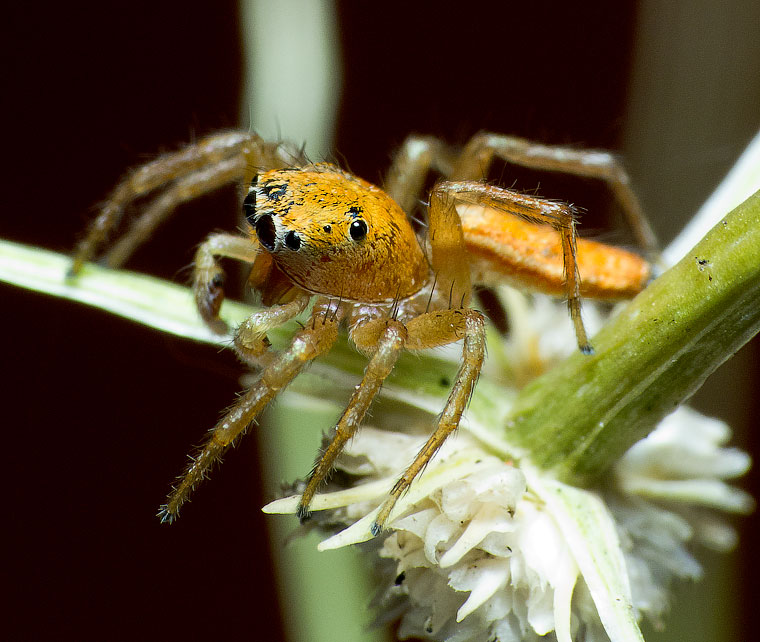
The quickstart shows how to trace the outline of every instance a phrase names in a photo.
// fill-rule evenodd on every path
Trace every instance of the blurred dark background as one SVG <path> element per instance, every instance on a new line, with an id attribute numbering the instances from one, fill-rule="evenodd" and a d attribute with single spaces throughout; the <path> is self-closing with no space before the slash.
<path id="1" fill-rule="evenodd" d="M 235 449 L 174 527 L 161 527 L 154 513 L 189 449 L 233 399 L 242 369 L 230 354 L 163 335 L 80 305 L 1 285 L 4 450 L 7 613 L 3 638 L 10 640 L 198 640 L 279 639 L 283 637 L 264 519 L 255 439 L 246 439 Z M 126 169 L 210 132 L 240 125 L 242 58 L 237 4 L 229 1 L 213 2 L 151 2 L 21 5 L 6 8 L 3 30 L 3 180 L 0 237 L 69 253 L 97 206 Z M 636 27 L 636 4 L 626 0 L 612 4 L 472 3 L 362 3 L 345 1 L 337 3 L 344 76 L 335 148 L 337 157 L 356 173 L 375 182 L 408 132 L 431 133 L 457 144 L 483 128 L 553 143 L 620 149 Z M 239 206 L 234 188 L 190 204 L 132 259 L 129 268 L 185 282 L 194 247 L 211 229 L 235 229 Z M 496 168 L 518 187 L 584 206 L 584 227 L 605 239 L 631 242 L 618 228 L 607 191 L 588 181 Z M 756 538 L 758 518 L 736 520 L 743 534 L 737 555 L 743 560 L 733 585 L 742 619 L 737 639 L 747 639 L 758 592 Z M 758 396 L 754 393 L 730 419 L 753 421 L 737 428 L 741 445 L 757 453 Z M 754 131 L 749 125 L 719 154 L 726 169 Z M 745 376 L 757 376 L 758 341 L 744 349 Z M 693 165 L 714 165 L 710 147 L 701 158 L 690 158 Z M 758 496 L 757 476 L 751 473 L 742 483 Z M 645 183 L 637 186 L 645 203 L 654 199 Z M 695 206 L 711 191 L 706 184 Z"/>

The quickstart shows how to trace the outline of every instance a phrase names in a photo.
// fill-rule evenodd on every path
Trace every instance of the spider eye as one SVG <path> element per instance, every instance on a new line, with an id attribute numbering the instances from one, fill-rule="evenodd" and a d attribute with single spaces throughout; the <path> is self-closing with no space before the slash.
<path id="1" fill-rule="evenodd" d="M 285 244 L 288 248 L 292 250 L 297 251 L 300 247 L 301 242 L 299 236 L 293 231 L 289 231 L 286 235 L 284 240 Z"/>
<path id="2" fill-rule="evenodd" d="M 269 251 L 274 251 L 275 245 L 275 227 L 271 216 L 267 215 L 263 215 L 256 221 L 255 226 L 256 233 L 261 244 Z"/>
<path id="3" fill-rule="evenodd" d="M 349 231 L 351 238 L 355 241 L 359 241 L 365 238 L 368 231 L 367 225 L 365 221 L 361 219 L 357 219 L 352 222 L 350 226 Z"/>
<path id="4" fill-rule="evenodd" d="M 256 202 L 256 189 L 251 189 L 246 196 L 243 202 L 243 212 L 246 219 L 252 226 L 255 224 L 253 219 L 255 214 Z"/>

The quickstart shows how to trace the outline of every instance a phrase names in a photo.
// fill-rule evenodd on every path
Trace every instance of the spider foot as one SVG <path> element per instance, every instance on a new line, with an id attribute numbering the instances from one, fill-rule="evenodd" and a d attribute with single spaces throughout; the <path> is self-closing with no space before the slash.
<path id="1" fill-rule="evenodd" d="M 308 506 L 309 505 L 299 504 L 296 511 L 296 515 L 302 525 L 303 524 L 310 520 L 312 513 Z"/>
<path id="2" fill-rule="evenodd" d="M 381 507 L 374 522 L 371 526 L 370 530 L 373 536 L 376 537 L 383 531 L 385 527 L 391 512 L 396 503 L 398 497 L 392 494 L 384 503 Z"/>
<path id="3" fill-rule="evenodd" d="M 174 522 L 178 515 L 170 510 L 167 504 L 165 504 L 160 506 L 158 511 L 157 516 L 162 524 L 164 523 L 171 524 Z"/>

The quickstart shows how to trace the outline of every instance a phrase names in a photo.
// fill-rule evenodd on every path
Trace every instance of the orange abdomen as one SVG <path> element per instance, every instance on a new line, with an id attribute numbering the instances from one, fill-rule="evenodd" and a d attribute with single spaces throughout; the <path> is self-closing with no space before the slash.
<path id="1" fill-rule="evenodd" d="M 549 225 L 537 225 L 488 207 L 466 206 L 458 208 L 470 261 L 473 284 L 494 285 L 506 282 L 515 286 L 560 296 L 564 295 L 564 264 L 560 234 Z M 577 259 L 581 282 L 580 294 L 588 298 L 613 300 L 631 298 L 644 288 L 651 275 L 651 265 L 634 253 L 585 239 L 577 239 Z"/>

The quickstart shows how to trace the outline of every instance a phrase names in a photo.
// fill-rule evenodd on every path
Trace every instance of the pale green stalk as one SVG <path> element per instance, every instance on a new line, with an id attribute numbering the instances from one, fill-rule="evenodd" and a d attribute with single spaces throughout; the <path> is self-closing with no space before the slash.
<path id="1" fill-rule="evenodd" d="M 302 145 L 308 157 L 318 160 L 330 157 L 341 85 L 341 61 L 336 9 L 332 0 L 289 0 L 285 3 L 266 0 L 245 0 L 240 3 L 244 65 L 242 123 L 267 140 L 286 140 Z M 292 520 L 268 520 L 279 594 L 287 637 L 294 642 L 304 640 L 331 642 L 339 635 L 347 639 L 384 640 L 383 631 L 367 631 L 367 605 L 372 593 L 366 568 L 352 551 L 341 551 L 339 555 L 327 558 L 317 553 L 313 541 L 295 541 L 285 550 L 284 541 L 293 528 Z M 270 412 L 263 430 L 256 431 L 262 453 L 262 472 L 266 487 L 274 491 L 283 480 L 301 477 L 311 468 L 322 430 L 331 424 L 339 410 L 331 414 L 310 408 L 308 429 L 304 429 L 303 412 L 293 412 L 278 403 Z M 330 614 L 340 614 L 340 626 Z"/>

